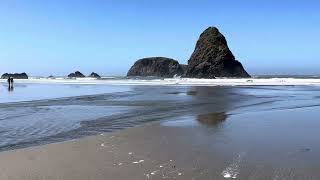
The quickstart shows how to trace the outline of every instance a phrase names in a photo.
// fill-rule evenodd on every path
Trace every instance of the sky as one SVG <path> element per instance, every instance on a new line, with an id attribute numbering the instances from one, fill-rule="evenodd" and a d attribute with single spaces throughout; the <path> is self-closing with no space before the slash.
<path id="1" fill-rule="evenodd" d="M 26 72 L 32 76 L 66 75 L 73 71 L 79 70 L 88 75 L 93 71 L 103 75 L 124 75 L 137 59 L 145 57 L 160 56 L 177 59 L 181 63 L 186 63 L 193 51 L 199 35 L 209 26 L 217 26 L 226 37 L 229 47 L 235 56 L 244 66 L 250 74 L 320 74 L 320 1 L 312 0 L 218 0 L 182 0 L 85 0 L 0 0 L 0 73 L 11 72 Z"/>

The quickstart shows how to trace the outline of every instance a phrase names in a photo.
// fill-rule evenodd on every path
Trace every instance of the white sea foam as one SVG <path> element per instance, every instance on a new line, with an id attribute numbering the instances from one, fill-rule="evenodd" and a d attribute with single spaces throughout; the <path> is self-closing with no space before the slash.
<path id="1" fill-rule="evenodd" d="M 144 162 L 144 160 L 141 160 L 132 162 L 134 164 L 139 164 Z"/>
<path id="2" fill-rule="evenodd" d="M 156 170 L 150 173 L 151 175 L 155 175 L 156 173 L 160 171 L 161 170 Z"/>
<path id="3" fill-rule="evenodd" d="M 187 78 L 153 79 L 137 79 L 117 78 L 113 78 L 109 78 L 100 80 L 92 78 L 80 78 L 72 79 L 58 78 L 54 79 L 44 78 L 32 78 L 25 80 L 20 80 L 18 79 L 14 82 L 23 83 L 28 83 L 63 84 L 95 84 L 118 85 L 153 85 L 176 86 L 260 86 L 265 85 L 263 86 L 300 85 L 309 85 L 320 86 L 320 78 L 257 78 L 235 79 L 228 78 L 212 79 L 195 79 Z M 7 80 L 0 80 L 0 82 L 4 82 Z"/>
<path id="4" fill-rule="evenodd" d="M 232 164 L 229 165 L 221 174 L 224 178 L 228 179 L 232 178 L 230 179 L 236 179 L 237 177 L 240 173 L 240 164 L 242 160 L 243 156 L 246 153 L 240 153 L 235 159 Z"/>

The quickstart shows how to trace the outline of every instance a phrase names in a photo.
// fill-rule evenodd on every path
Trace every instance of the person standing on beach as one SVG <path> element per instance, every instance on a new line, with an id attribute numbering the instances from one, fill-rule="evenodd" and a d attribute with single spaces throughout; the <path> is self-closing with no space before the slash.
<path id="1" fill-rule="evenodd" d="M 7 81 L 8 83 L 8 90 L 11 91 L 13 90 L 13 84 L 14 82 L 13 77 L 9 77 Z"/>
<path id="2" fill-rule="evenodd" d="M 11 89 L 13 89 L 14 85 L 13 86 L 14 82 L 14 78 L 12 77 L 11 76 L 10 81 Z"/>
<path id="3" fill-rule="evenodd" d="M 8 81 L 8 86 L 10 89 L 11 85 L 11 77 L 8 77 L 7 83 Z"/>

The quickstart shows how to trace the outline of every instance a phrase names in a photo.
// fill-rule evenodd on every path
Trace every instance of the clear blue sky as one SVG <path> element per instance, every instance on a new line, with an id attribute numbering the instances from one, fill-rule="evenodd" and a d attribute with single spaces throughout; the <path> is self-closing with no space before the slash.
<path id="1" fill-rule="evenodd" d="M 107 1 L 89 0 L 85 1 L 79 0 L 1 0 L 0 5 L 0 73 L 25 71 L 32 75 L 65 75 L 72 71 L 78 70 L 88 73 L 94 71 L 106 75 L 125 75 L 130 66 L 139 58 L 153 56 L 163 56 L 177 59 L 182 63 L 186 63 L 194 49 L 195 43 L 201 32 L 209 26 L 217 26 L 226 37 L 230 47 L 237 59 L 239 59 L 251 74 L 320 74 L 320 2 L 308 0 L 236 0 L 232 1 L 224 0 L 215 1 L 211 0 L 176 1 L 172 0 L 121 0 Z"/>

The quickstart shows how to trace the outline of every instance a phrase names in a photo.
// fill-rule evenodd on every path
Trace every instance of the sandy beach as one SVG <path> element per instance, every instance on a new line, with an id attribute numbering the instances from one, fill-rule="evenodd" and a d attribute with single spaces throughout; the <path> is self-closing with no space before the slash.
<path id="1" fill-rule="evenodd" d="M 119 131 L 114 133 L 107 133 L 76 140 L 4 152 L 0 153 L 0 179 L 20 180 L 53 179 L 86 180 L 90 179 L 99 180 L 121 180 L 128 179 L 132 180 L 151 179 L 188 179 L 192 180 L 207 179 L 319 179 L 320 174 L 317 170 L 320 166 L 316 155 L 319 150 L 317 143 L 311 144 L 307 147 L 302 147 L 288 142 L 281 145 L 280 143 L 290 138 L 285 136 L 273 141 L 277 146 L 271 147 L 267 138 L 261 138 L 262 142 L 256 140 L 268 131 L 268 128 L 258 133 L 254 130 L 247 129 L 245 133 L 240 133 L 244 137 L 239 137 L 238 132 L 223 132 L 223 126 L 234 126 L 233 123 L 242 123 L 247 118 L 252 118 L 257 115 L 240 117 L 232 117 L 225 120 L 226 116 L 221 114 L 200 115 L 196 121 L 183 119 L 176 121 L 168 121 L 152 123 L 137 127 Z M 277 135 L 281 134 L 281 130 L 275 129 L 273 133 Z M 250 127 L 250 124 L 246 124 L 242 127 Z M 253 137 L 251 133 L 255 133 L 257 137 Z"/>
<path id="2" fill-rule="evenodd" d="M 112 179 L 117 180 L 130 179 L 134 180 L 151 179 L 223 179 L 223 176 L 227 177 L 236 178 L 240 173 L 238 168 L 227 163 L 237 163 L 238 160 L 228 159 L 221 157 L 217 154 L 213 154 L 211 150 L 206 148 L 205 142 L 189 142 L 192 138 L 193 133 L 188 132 L 188 128 L 170 127 L 163 126 L 157 123 L 153 123 L 145 126 L 124 130 L 117 133 L 103 134 L 78 140 L 19 150 L 0 153 L 0 161 L 1 179 L 23 180 L 26 179 L 56 179 L 85 180 L 91 179 L 98 180 Z"/>
<path id="3" fill-rule="evenodd" d="M 131 179 L 141 180 L 142 179 L 207 179 L 212 176 L 221 177 L 219 172 L 212 174 L 206 167 L 202 161 L 209 163 L 205 154 L 205 149 L 199 149 L 193 144 L 188 143 L 188 137 L 186 137 L 191 135 L 180 128 L 164 127 L 159 124 L 155 123 L 144 126 L 125 130 L 115 133 L 103 134 L 78 140 L 12 151 L 4 152 L 0 154 L 0 168 L 1 172 L 0 179 L 14 179 L 18 180 L 25 179 L 64 179 L 77 180 L 81 179 L 85 180 L 92 179 L 99 180 L 112 179 L 116 180 Z"/>
<path id="4" fill-rule="evenodd" d="M 197 180 L 218 179 L 244 179 L 248 180 L 265 179 L 298 179 L 320 179 L 320 173 L 316 170 L 320 168 L 318 133 L 320 125 L 318 120 L 319 110 L 319 87 L 307 86 L 237 87 L 197 87 L 135 86 L 125 87 L 125 91 L 116 92 L 112 88 L 109 94 L 85 95 L 19 102 L 1 103 L 1 125 L 0 180 L 70 179 L 116 180 L 167 179 Z M 80 94 L 82 86 L 63 86 L 58 88 L 76 89 Z M 27 85 L 25 87 L 37 89 L 38 85 Z"/>

